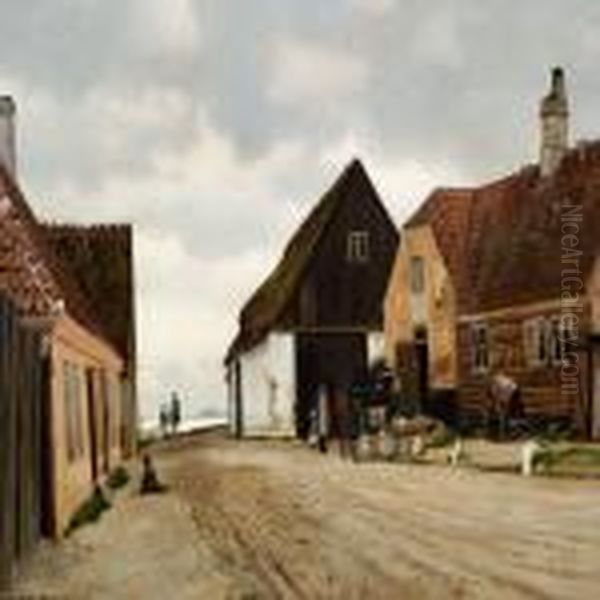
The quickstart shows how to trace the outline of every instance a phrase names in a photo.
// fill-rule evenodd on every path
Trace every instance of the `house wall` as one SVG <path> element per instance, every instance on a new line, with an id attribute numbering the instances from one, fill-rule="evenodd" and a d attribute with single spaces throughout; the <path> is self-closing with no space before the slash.
<path id="1" fill-rule="evenodd" d="M 397 367 L 397 358 L 402 349 L 414 343 L 416 327 L 426 326 L 427 332 L 429 371 L 429 386 L 435 388 L 454 388 L 457 382 L 457 369 L 455 349 L 456 337 L 456 297 L 446 266 L 437 247 L 432 231 L 428 225 L 405 229 L 396 257 L 384 303 L 385 354 L 389 365 Z M 410 259 L 414 256 L 421 256 L 424 260 L 425 285 L 423 294 L 416 295 L 411 292 L 410 269 Z"/>
<path id="2" fill-rule="evenodd" d="M 513 379 L 519 386 L 523 407 L 528 417 L 570 417 L 581 432 L 585 433 L 588 426 L 590 406 L 589 392 L 590 386 L 589 357 L 586 339 L 589 326 L 590 308 L 586 303 L 580 318 L 580 340 L 578 344 L 576 377 L 570 378 L 575 369 L 563 371 L 560 362 L 533 363 L 527 354 L 525 338 L 525 323 L 537 318 L 550 318 L 561 314 L 560 301 L 514 307 L 482 315 L 475 319 L 463 319 L 459 322 L 457 346 L 459 381 L 456 398 L 458 411 L 463 421 L 481 422 L 487 414 L 489 403 L 487 392 L 491 376 L 501 373 Z M 473 369 L 473 348 L 471 338 L 471 327 L 475 320 L 486 323 L 488 328 L 490 365 L 486 371 L 478 372 Z M 566 380 L 565 372 L 574 386 L 563 386 Z"/>
<path id="3" fill-rule="evenodd" d="M 95 314 L 109 340 L 117 349 L 125 362 L 123 385 L 122 428 L 121 432 L 125 451 L 129 457 L 135 452 L 137 432 L 135 297 L 133 254 L 133 231 L 131 225 L 95 225 L 91 226 L 55 225 L 44 225 L 44 232 L 57 256 L 68 265 L 78 284 L 91 303 Z"/>
<path id="4" fill-rule="evenodd" d="M 103 372 L 106 378 L 107 430 L 109 447 L 108 466 L 113 468 L 121 458 L 119 429 L 120 425 L 120 377 L 123 366 L 119 356 L 105 343 L 66 315 L 57 320 L 51 332 L 51 370 L 52 374 L 50 398 L 52 419 L 53 479 L 56 534 L 60 536 L 65 530 L 73 513 L 90 494 L 93 488 L 91 459 L 88 392 L 85 375 L 87 369 Z M 65 367 L 67 362 L 79 372 L 80 390 L 77 394 L 78 428 L 82 432 L 75 457 L 68 457 L 68 436 L 67 385 Z M 103 431 L 103 423 L 97 423 L 99 431 Z"/>
<path id="5" fill-rule="evenodd" d="M 294 417 L 296 390 L 295 336 L 290 333 L 271 332 L 260 344 L 239 356 L 241 381 L 243 432 L 243 436 L 295 436 L 295 421 Z M 235 423 L 235 404 L 230 407 L 231 423 Z M 233 402 L 233 390 L 230 396 L 230 402 Z"/>

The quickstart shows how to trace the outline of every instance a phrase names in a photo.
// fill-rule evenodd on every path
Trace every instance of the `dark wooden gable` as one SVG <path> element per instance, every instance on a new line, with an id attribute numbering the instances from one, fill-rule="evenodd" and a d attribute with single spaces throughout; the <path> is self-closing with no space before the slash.
<path id="1" fill-rule="evenodd" d="M 382 304 L 398 242 L 398 234 L 362 164 L 355 160 L 348 168 L 348 176 L 336 207 L 330 216 L 316 245 L 281 321 L 281 325 L 286 328 L 337 328 L 341 327 L 378 328 L 382 326 Z M 367 238 L 367 257 L 364 261 L 349 255 L 349 236 Z"/>
<path id="2" fill-rule="evenodd" d="M 380 327 L 382 320 L 382 304 L 388 278 L 398 243 L 398 233 L 360 161 L 353 160 L 315 206 L 289 241 L 278 264 L 245 305 L 240 314 L 240 330 L 229 348 L 225 361 L 229 362 L 235 355 L 248 349 L 261 341 L 268 332 L 274 329 L 292 329 L 322 327 Z M 369 260 L 363 264 L 351 264 L 346 261 L 347 237 L 351 231 L 367 232 L 369 236 Z"/>

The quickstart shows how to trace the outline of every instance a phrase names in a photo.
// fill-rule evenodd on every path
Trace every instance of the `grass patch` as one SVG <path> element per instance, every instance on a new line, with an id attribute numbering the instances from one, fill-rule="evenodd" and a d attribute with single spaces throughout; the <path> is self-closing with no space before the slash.
<path id="1" fill-rule="evenodd" d="M 96 522 L 100 517 L 103 512 L 111 507 L 110 503 L 106 498 L 100 486 L 96 486 L 92 494 L 78 509 L 71 518 L 65 535 L 69 535 L 76 529 L 86 524 Z"/>
<path id="2" fill-rule="evenodd" d="M 567 472 L 587 474 L 593 473 L 600 475 L 600 448 L 592 446 L 570 446 L 557 448 L 548 447 L 542 450 L 536 459 L 535 464 L 542 471 L 549 474 L 561 472 Z"/>
<path id="3" fill-rule="evenodd" d="M 118 466 L 110 472 L 107 478 L 107 486 L 112 490 L 117 490 L 125 486 L 130 481 L 130 476 L 127 470 L 122 466 Z"/>

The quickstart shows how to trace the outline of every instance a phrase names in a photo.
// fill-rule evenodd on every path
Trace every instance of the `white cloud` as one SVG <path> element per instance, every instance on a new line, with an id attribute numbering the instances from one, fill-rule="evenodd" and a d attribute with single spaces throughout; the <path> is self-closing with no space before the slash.
<path id="1" fill-rule="evenodd" d="M 445 5 L 426 13 L 414 29 L 413 46 L 413 51 L 416 59 L 426 64 L 450 67 L 460 67 L 464 61 L 464 55 L 460 37 L 458 15 L 451 7 Z"/>
<path id="2" fill-rule="evenodd" d="M 366 14 L 379 17 L 388 14 L 396 5 L 396 0 L 349 0 L 350 6 Z"/>
<path id="3" fill-rule="evenodd" d="M 287 36 L 276 36 L 272 42 L 271 52 L 272 58 L 269 86 L 267 92 L 271 100 L 285 105 L 300 106 L 317 111 L 322 110 L 324 105 L 331 106 L 362 91 L 367 81 L 367 65 L 360 57 L 343 50 L 329 46 L 321 42 L 309 41 Z"/>
<path id="4" fill-rule="evenodd" d="M 199 50 L 202 38 L 197 19 L 193 9 L 193 0 L 133 0 L 130 4 L 131 35 L 137 47 L 143 52 L 150 55 L 164 53 L 180 56 L 189 55 Z"/>

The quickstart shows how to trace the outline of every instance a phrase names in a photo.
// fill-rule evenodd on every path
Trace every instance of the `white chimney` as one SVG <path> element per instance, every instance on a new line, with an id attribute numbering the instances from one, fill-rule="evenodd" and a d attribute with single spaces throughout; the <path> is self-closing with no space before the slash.
<path id="1" fill-rule="evenodd" d="M 2 95 L 0 98 L 0 162 L 11 175 L 14 178 L 16 178 L 16 133 L 15 128 L 16 106 L 12 96 Z"/>
<path id="2" fill-rule="evenodd" d="M 558 166 L 568 148 L 568 119 L 569 115 L 564 73 L 562 68 L 556 67 L 552 69 L 550 92 L 542 100 L 540 106 L 541 135 L 540 146 L 540 168 L 542 176 L 547 176 L 552 174 Z"/>

